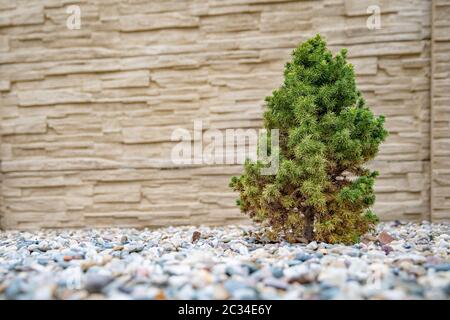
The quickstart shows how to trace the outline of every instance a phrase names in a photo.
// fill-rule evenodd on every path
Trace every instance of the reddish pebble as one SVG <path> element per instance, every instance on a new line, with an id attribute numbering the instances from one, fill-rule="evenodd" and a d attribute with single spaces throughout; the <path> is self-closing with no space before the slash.
<path id="1" fill-rule="evenodd" d="M 202 234 L 198 231 L 194 231 L 193 235 L 192 236 L 192 243 L 193 243 L 199 240 L 199 239 L 201 235 Z"/>
<path id="2" fill-rule="evenodd" d="M 395 238 L 390 235 L 390 234 L 385 231 L 383 231 L 379 234 L 378 239 L 378 241 L 383 245 L 389 244 L 391 242 L 395 240 Z"/>

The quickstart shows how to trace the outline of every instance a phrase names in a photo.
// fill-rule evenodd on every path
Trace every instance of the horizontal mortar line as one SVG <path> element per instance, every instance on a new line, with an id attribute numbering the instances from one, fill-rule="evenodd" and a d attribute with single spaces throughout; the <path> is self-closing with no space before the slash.
<path id="1" fill-rule="evenodd" d="M 90 171 L 106 171 L 110 170 L 131 169 L 135 170 L 146 169 L 173 170 L 179 170 L 197 168 L 212 168 L 210 167 L 218 168 L 223 167 L 242 166 L 245 164 L 229 164 L 223 163 L 225 164 L 202 165 L 204 164 L 190 164 L 179 166 L 181 165 L 165 166 L 154 166 L 150 165 L 134 166 L 129 166 L 125 165 L 106 168 L 85 168 L 63 169 L 51 169 L 29 170 L 0 170 L 0 172 L 4 174 L 30 172 L 28 173 L 39 172 L 59 172 Z M 430 160 L 375 160 L 378 162 L 398 163 L 417 162 L 430 162 Z M 372 164 L 376 164 L 376 162 Z"/>

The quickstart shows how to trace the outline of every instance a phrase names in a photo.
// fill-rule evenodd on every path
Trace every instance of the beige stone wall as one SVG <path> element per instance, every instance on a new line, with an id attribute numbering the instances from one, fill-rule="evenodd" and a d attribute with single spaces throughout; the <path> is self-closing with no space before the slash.
<path id="1" fill-rule="evenodd" d="M 283 67 L 295 45 L 318 32 L 323 34 L 334 51 L 347 46 L 350 59 L 355 65 L 359 87 L 377 114 L 385 114 L 390 135 L 373 166 L 382 173 L 377 185 L 376 213 L 384 219 L 428 219 L 430 215 L 430 170 L 434 175 L 433 217 L 450 218 L 448 174 L 449 170 L 449 100 L 448 96 L 449 38 L 444 29 L 449 15 L 434 15 L 439 22 L 433 42 L 431 36 L 431 1 L 417 0 L 380 1 L 344 0 L 305 1 L 265 0 L 135 0 L 131 1 L 105 0 L 74 1 L 34 0 L 5 1 L 0 0 L 0 49 L 1 171 L 2 175 L 1 202 L 2 226 L 8 228 L 107 226 L 154 226 L 200 223 L 217 224 L 246 221 L 234 205 L 235 195 L 228 188 L 229 177 L 242 171 L 240 166 L 174 166 L 170 160 L 172 130 L 179 127 L 193 130 L 193 120 L 203 120 L 203 129 L 258 128 L 261 124 L 264 97 L 281 84 Z M 81 9 L 81 30 L 69 30 L 66 26 L 68 4 L 78 4 Z M 381 30 L 368 30 L 366 8 L 377 3 L 381 9 Z M 433 93 L 430 97 L 431 52 L 434 56 Z M 432 169 L 430 165 L 430 142 L 432 138 L 436 152 Z M 433 122 L 430 118 L 430 100 L 435 104 Z M 437 5 L 448 13 L 448 6 L 442 0 Z M 430 138 L 430 123 L 436 126 Z"/>

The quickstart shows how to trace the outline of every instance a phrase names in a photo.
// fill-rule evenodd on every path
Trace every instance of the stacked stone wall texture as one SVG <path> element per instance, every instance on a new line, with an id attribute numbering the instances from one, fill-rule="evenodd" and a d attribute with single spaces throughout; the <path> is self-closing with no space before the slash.
<path id="1" fill-rule="evenodd" d="M 358 84 L 375 113 L 386 115 L 389 138 L 372 164 L 381 174 L 376 186 L 377 196 L 376 213 L 383 219 L 421 220 L 450 218 L 450 32 L 449 28 L 450 6 L 448 0 L 348 0 L 289 1 L 283 0 L 99 0 L 80 1 L 34 0 L 0 0 L 0 11 L 1 213 L 1 225 L 6 228 L 121 226 L 150 227 L 189 224 L 222 224 L 248 221 L 235 206 L 236 195 L 228 187 L 229 176 L 241 173 L 241 165 L 206 165 L 176 166 L 170 161 L 171 150 L 176 143 L 170 139 L 174 128 L 185 128 L 192 131 L 195 119 L 203 121 L 203 129 L 261 128 L 264 97 L 281 84 L 283 67 L 294 46 L 319 32 L 327 38 L 333 52 L 348 47 L 350 60 L 355 66 Z M 68 5 L 78 5 L 81 10 L 81 30 L 71 30 L 66 27 Z M 369 30 L 366 24 L 370 4 L 381 8 L 381 29 Z"/>

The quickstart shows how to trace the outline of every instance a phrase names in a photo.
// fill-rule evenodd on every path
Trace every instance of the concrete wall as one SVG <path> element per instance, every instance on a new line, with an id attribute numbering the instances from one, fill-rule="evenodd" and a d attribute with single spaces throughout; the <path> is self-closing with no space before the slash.
<path id="1" fill-rule="evenodd" d="M 110 226 L 155 226 L 200 223 L 219 224 L 246 220 L 234 205 L 235 195 L 228 188 L 229 177 L 242 171 L 239 165 L 204 165 L 175 167 L 170 160 L 172 130 L 180 127 L 192 130 L 194 120 L 203 120 L 203 129 L 258 128 L 261 124 L 264 97 L 281 84 L 283 67 L 295 45 L 319 32 L 324 35 L 333 51 L 347 47 L 351 62 L 355 64 L 358 84 L 376 114 L 386 114 L 390 136 L 372 166 L 382 172 L 377 184 L 376 213 L 384 219 L 450 219 L 449 99 L 449 1 L 400 0 L 396 1 L 328 0 L 319 1 L 253 0 L 137 0 L 133 1 L 101 0 L 78 1 L 32 0 L 1 1 L 0 1 L 1 187 L 1 222 L 4 228 Z M 81 30 L 71 30 L 66 27 L 66 7 L 73 4 L 81 7 Z M 367 6 L 375 4 L 381 8 L 381 29 L 367 29 Z"/>

